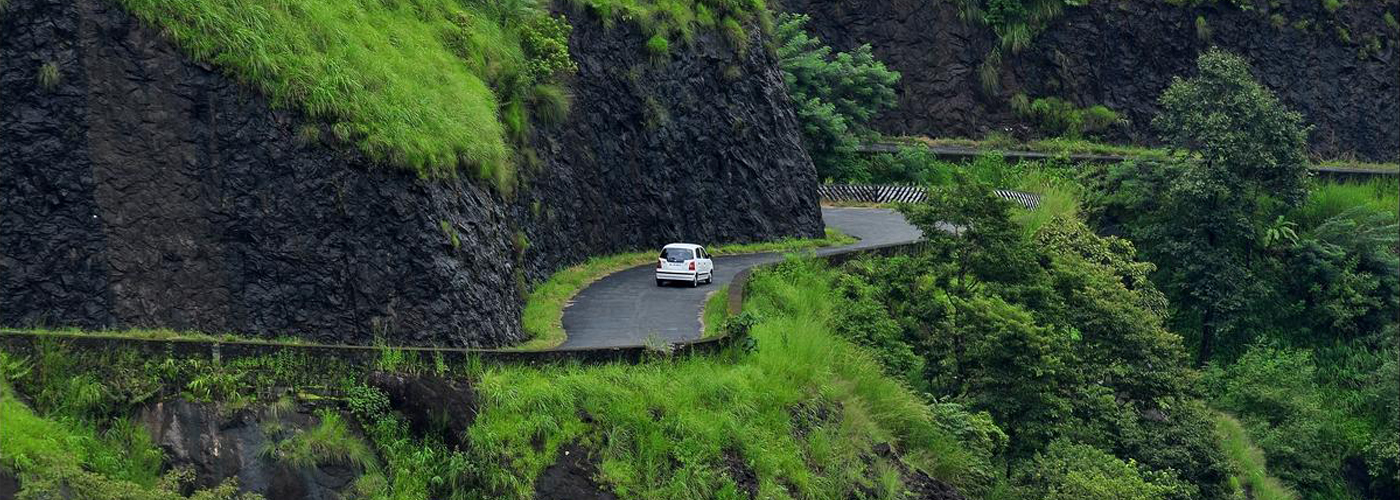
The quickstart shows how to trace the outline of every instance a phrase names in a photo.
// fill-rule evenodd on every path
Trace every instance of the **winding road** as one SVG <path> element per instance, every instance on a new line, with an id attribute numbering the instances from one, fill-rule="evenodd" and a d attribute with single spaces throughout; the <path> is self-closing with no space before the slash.
<path id="1" fill-rule="evenodd" d="M 657 287 L 654 281 L 654 267 L 650 264 L 624 270 L 605 277 L 584 288 L 564 310 L 562 321 L 568 339 L 558 348 L 567 349 L 631 346 L 641 345 L 652 334 L 672 343 L 700 338 L 701 332 L 700 318 L 707 295 L 733 280 L 739 272 L 756 265 L 781 260 L 779 252 L 716 257 L 713 283 L 695 288 L 677 285 Z M 822 208 L 825 224 L 861 240 L 851 245 L 818 249 L 816 253 L 822 255 L 853 249 L 913 241 L 920 237 L 919 230 L 908 224 L 900 214 L 890 209 L 861 208 Z"/>

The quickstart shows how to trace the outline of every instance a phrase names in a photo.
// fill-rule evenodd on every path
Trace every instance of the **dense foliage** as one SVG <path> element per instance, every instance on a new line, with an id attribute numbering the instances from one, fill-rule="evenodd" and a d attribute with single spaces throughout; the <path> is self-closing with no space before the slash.
<path id="1" fill-rule="evenodd" d="M 899 74 L 885 68 L 883 63 L 874 58 L 869 45 L 863 45 L 848 53 L 835 53 L 818 39 L 804 31 L 808 16 L 782 14 L 776 32 L 777 51 L 786 86 L 796 110 L 808 151 L 816 165 L 819 179 L 842 179 L 851 176 L 840 169 L 853 157 L 858 137 L 869 132 L 866 125 L 875 114 L 894 105 L 895 101 L 894 85 L 898 82 Z"/>
<path id="2" fill-rule="evenodd" d="M 1163 328 L 1166 301 L 1147 278 L 1154 267 L 1135 260 L 1133 245 L 1121 239 L 1097 236 L 1077 218 L 1054 216 L 1030 233 L 1013 216 L 1013 206 L 973 179 L 934 189 L 928 202 L 903 208 L 907 218 L 929 236 L 929 251 L 920 255 L 859 261 L 848 266 L 840 286 L 853 305 L 842 310 L 836 331 L 877 352 L 886 370 L 938 401 L 950 401 L 989 413 L 1009 443 L 996 457 L 1006 465 L 973 495 L 998 491 L 1015 498 L 1226 498 L 1230 472 L 1216 443 L 1209 411 L 1194 401 L 1196 394 L 1179 337 Z"/>
<path id="3" fill-rule="evenodd" d="M 1196 77 L 1178 81 L 1163 95 L 1163 114 L 1157 121 L 1166 139 L 1182 153 L 1172 159 L 1094 168 L 1087 176 L 1090 212 L 1101 227 L 1130 237 L 1158 267 L 1151 278 L 1171 299 L 1170 325 L 1195 346 L 1197 363 L 1208 366 L 1205 388 L 1211 404 L 1235 414 L 1262 451 L 1272 473 L 1305 498 L 1369 498 L 1400 490 L 1396 469 L 1396 371 L 1395 319 L 1400 313 L 1400 259 L 1397 255 L 1397 213 L 1400 209 L 1400 186 L 1393 180 L 1348 184 L 1305 179 L 1302 121 L 1251 78 L 1246 63 L 1233 56 L 1213 51 L 1202 56 Z"/>

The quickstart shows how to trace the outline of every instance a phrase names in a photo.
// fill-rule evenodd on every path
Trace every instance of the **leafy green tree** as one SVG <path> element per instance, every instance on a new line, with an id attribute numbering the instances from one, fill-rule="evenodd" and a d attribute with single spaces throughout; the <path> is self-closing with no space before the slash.
<path id="1" fill-rule="evenodd" d="M 894 88 L 900 77 L 899 73 L 887 69 L 883 63 L 874 57 L 869 45 L 863 45 L 850 52 L 835 52 L 803 28 L 809 19 L 806 15 L 781 14 L 776 31 L 777 52 L 789 95 L 795 107 L 807 147 L 817 167 L 819 177 L 824 179 L 845 178 L 849 173 L 843 174 L 842 169 L 854 163 L 852 158 L 858 135 L 866 132 L 868 121 L 880 111 L 894 107 L 896 100 Z"/>
<path id="2" fill-rule="evenodd" d="M 1299 114 L 1285 108 L 1271 92 L 1252 78 L 1247 62 L 1237 56 L 1213 49 L 1200 56 L 1197 75 L 1188 79 L 1177 78 L 1161 97 L 1162 112 L 1153 123 L 1175 150 L 1178 176 L 1168 181 L 1159 212 L 1145 234 L 1152 242 L 1182 322 L 1197 325 L 1197 364 L 1204 364 L 1212 355 L 1218 336 L 1238 333 L 1238 319 L 1252 295 L 1252 255 L 1258 236 L 1254 219 L 1273 216 L 1259 200 L 1266 197 L 1280 200 L 1286 206 L 1302 202 L 1307 168 L 1305 151 L 1307 130 Z"/>
<path id="3" fill-rule="evenodd" d="M 957 295 L 967 296 L 977 288 L 981 279 L 997 279 L 1005 281 L 1017 281 L 1023 279 L 1020 273 L 1031 266 L 1031 257 L 1026 251 L 1020 230 L 1010 217 L 1012 202 L 998 196 L 989 185 L 960 178 L 956 184 L 946 187 L 931 188 L 924 203 L 900 205 L 898 209 L 912 225 L 920 229 L 937 254 L 946 255 L 954 266 L 950 291 Z"/>

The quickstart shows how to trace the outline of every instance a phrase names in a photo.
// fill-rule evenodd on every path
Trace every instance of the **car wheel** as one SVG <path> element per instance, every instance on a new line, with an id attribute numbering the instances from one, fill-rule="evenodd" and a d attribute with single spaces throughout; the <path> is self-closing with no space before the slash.
<path id="1" fill-rule="evenodd" d="M 698 287 L 700 281 L 697 274 L 692 280 L 691 285 L 692 288 Z"/>
<path id="2" fill-rule="evenodd" d="M 657 280 L 656 278 L 656 286 L 660 287 L 664 286 L 664 280 L 658 278 Z"/>
<path id="3" fill-rule="evenodd" d="M 705 282 L 707 285 L 712 283 L 713 279 L 713 273 L 711 270 L 711 272 L 707 274 L 707 277 Z"/>

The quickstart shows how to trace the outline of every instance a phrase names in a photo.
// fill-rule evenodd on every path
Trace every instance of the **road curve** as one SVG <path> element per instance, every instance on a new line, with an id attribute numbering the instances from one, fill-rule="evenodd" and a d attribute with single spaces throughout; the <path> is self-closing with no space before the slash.
<path id="1" fill-rule="evenodd" d="M 732 280 L 739 272 L 755 265 L 780 260 L 781 254 L 764 253 L 716 257 L 713 283 L 695 288 L 677 285 L 657 287 L 654 281 L 654 266 L 650 264 L 624 270 L 605 277 L 584 288 L 564 310 L 562 321 L 567 337 L 560 349 L 630 346 L 642 345 L 651 333 L 671 343 L 699 338 L 701 331 L 700 317 L 706 296 Z M 869 208 L 822 208 L 825 224 L 861 240 L 851 245 L 819 249 L 816 253 L 827 254 L 858 248 L 913 241 L 920 237 L 920 232 L 894 210 Z"/>

